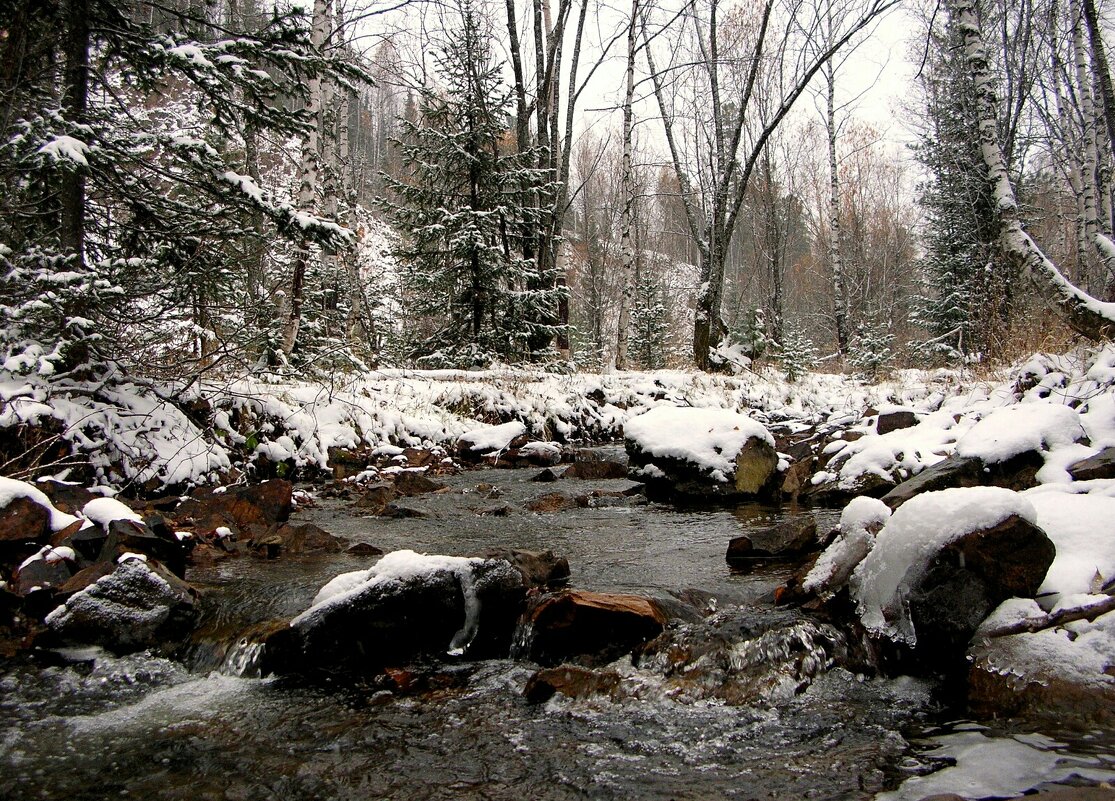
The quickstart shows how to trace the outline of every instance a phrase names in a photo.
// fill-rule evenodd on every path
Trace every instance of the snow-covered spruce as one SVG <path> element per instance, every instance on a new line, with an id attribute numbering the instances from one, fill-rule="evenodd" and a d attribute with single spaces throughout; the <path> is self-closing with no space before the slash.
<path id="1" fill-rule="evenodd" d="M 632 475 L 645 478 L 650 492 L 672 497 L 712 497 L 725 499 L 758 494 L 765 490 L 778 465 L 778 456 L 774 449 L 774 439 L 763 425 L 747 416 L 729 409 L 659 406 L 627 422 L 625 426 L 625 444 L 632 464 Z"/>

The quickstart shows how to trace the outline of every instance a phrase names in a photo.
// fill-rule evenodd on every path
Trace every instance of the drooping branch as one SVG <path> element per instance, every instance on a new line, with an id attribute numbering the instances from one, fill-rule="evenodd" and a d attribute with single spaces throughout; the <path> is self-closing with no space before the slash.
<path id="1" fill-rule="evenodd" d="M 998 211 L 1001 226 L 1000 243 L 1005 256 L 1016 263 L 1051 307 L 1074 331 L 1092 340 L 1108 340 L 1115 334 L 1115 303 L 1102 302 L 1082 291 L 1066 279 L 1059 269 L 1023 229 L 1018 212 L 1018 206 L 998 138 L 996 96 L 988 57 L 972 0 L 950 0 L 949 8 L 964 38 L 965 57 L 976 89 L 978 116 L 978 132 L 983 160 L 987 169 L 987 176 Z"/>

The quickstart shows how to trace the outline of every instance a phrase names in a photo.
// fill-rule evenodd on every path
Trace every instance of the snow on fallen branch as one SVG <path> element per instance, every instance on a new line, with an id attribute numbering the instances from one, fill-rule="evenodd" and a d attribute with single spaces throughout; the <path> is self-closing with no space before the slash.
<path id="1" fill-rule="evenodd" d="M 984 632 L 982 636 L 989 639 L 998 638 L 1017 634 L 1032 633 L 1056 627 L 1070 622 L 1082 620 L 1094 621 L 1098 617 L 1115 610 L 1115 596 L 1110 596 L 1105 599 L 1092 604 L 1064 609 L 1042 616 L 1025 619 Z"/>

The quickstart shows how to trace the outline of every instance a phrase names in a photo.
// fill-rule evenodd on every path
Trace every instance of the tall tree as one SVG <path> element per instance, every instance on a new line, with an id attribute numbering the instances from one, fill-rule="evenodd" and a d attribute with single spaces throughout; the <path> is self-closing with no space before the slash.
<path id="1" fill-rule="evenodd" d="M 719 0 L 690 3 L 682 14 L 646 35 L 648 64 L 672 162 L 680 186 L 690 232 L 700 256 L 701 284 L 694 327 L 693 348 L 697 367 L 710 368 L 710 349 L 727 333 L 721 310 L 726 259 L 749 183 L 767 141 L 797 103 L 814 77 L 835 53 L 894 4 L 888 0 L 860 0 L 831 15 L 831 36 L 822 35 L 829 18 L 823 0 L 766 0 L 746 13 L 739 7 L 722 11 Z M 658 47 L 670 46 L 669 60 L 660 65 L 651 39 L 659 39 Z"/>
<path id="2" fill-rule="evenodd" d="M 472 364 L 498 360 L 520 361 L 536 357 L 535 343 L 553 341 L 556 327 L 548 313 L 556 301 L 556 288 L 537 285 L 534 264 L 522 257 L 522 235 L 538 223 L 537 210 L 517 203 L 523 191 L 540 192 L 547 188 L 543 173 L 534 166 L 535 152 L 505 152 L 505 126 L 511 97 L 503 84 L 501 66 L 492 59 L 490 24 L 468 0 L 459 4 L 460 29 L 449 31 L 441 51 L 434 57 L 439 84 L 421 88 L 417 123 L 403 122 L 404 141 L 399 144 L 409 174 L 402 180 L 388 180 L 394 197 L 385 207 L 396 226 L 406 234 L 398 255 L 412 271 L 410 290 L 414 311 L 427 325 L 413 355 L 432 363 Z"/>
<path id="3" fill-rule="evenodd" d="M 963 37 L 963 50 L 977 97 L 977 130 L 988 181 L 996 204 L 1000 226 L 1000 244 L 1006 257 L 1028 276 L 1038 293 L 1075 332 L 1095 340 L 1108 340 L 1115 334 L 1115 304 L 1098 301 L 1072 284 L 1022 227 L 1016 198 L 999 139 L 998 106 L 994 78 L 974 0 L 948 0 L 949 13 Z"/>

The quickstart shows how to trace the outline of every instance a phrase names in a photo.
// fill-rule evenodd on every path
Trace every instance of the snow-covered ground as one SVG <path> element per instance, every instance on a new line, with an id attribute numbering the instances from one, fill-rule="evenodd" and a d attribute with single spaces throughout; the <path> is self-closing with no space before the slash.
<path id="1" fill-rule="evenodd" d="M 447 445 L 484 426 L 520 421 L 534 439 L 591 442 L 619 439 L 625 421 L 658 405 L 740 409 L 765 422 L 855 420 L 868 405 L 904 404 L 930 408 L 971 389 L 959 374 L 951 371 L 902 371 L 890 381 L 870 386 L 840 375 L 812 374 L 788 384 L 776 370 L 731 377 L 676 371 L 613 374 L 554 374 L 507 369 L 498 371 L 377 371 L 358 376 L 339 376 L 335 383 L 271 382 L 250 377 L 183 388 L 167 385 L 153 386 L 127 381 L 83 385 L 0 371 L 0 428 L 54 422 L 58 435 L 92 464 L 98 484 L 172 486 L 221 482 L 236 462 L 265 458 L 300 468 L 327 468 L 330 448 L 361 449 L 387 456 L 401 447 Z M 203 415 L 186 416 L 182 402 L 204 397 L 213 411 L 207 427 Z"/>

